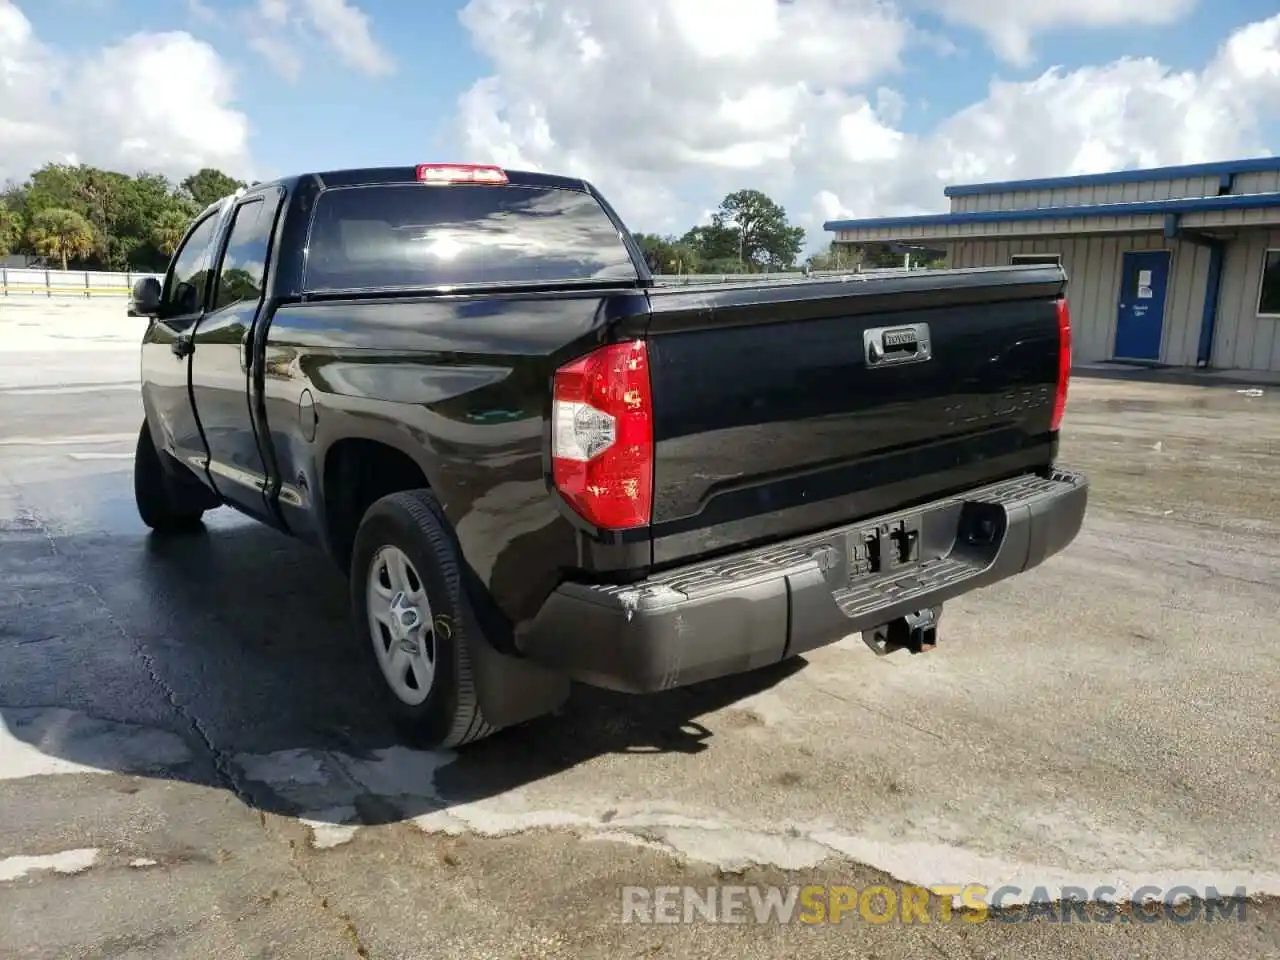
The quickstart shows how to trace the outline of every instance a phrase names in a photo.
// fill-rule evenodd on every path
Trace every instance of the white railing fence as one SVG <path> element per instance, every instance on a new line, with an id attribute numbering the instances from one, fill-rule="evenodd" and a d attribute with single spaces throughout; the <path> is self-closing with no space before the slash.
<path id="1" fill-rule="evenodd" d="M 127 297 L 138 279 L 153 275 L 162 280 L 162 275 L 144 272 L 66 271 L 52 269 L 0 267 L 0 297 L 75 297 L 80 298 Z M 804 279 L 807 275 L 798 271 L 772 273 L 655 275 L 655 280 L 662 285 L 700 284 L 739 281 L 795 281 Z M 899 274 L 907 271 L 902 268 L 870 268 L 860 271 L 812 271 L 807 276 L 811 278 L 863 275 Z"/>
<path id="2" fill-rule="evenodd" d="M 74 297 L 83 298 L 106 297 L 127 297 L 136 281 L 147 276 L 161 278 L 159 274 L 140 272 L 66 271 L 51 269 L 2 267 L 0 271 L 0 297 Z"/>

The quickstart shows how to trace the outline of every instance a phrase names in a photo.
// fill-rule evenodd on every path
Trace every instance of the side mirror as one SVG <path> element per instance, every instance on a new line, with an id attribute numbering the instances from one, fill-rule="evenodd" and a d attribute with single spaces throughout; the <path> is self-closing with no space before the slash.
<path id="1" fill-rule="evenodd" d="M 153 318 L 158 316 L 160 308 L 162 289 L 160 281 L 153 277 L 144 277 L 135 282 L 131 294 L 129 310 L 131 315 Z"/>

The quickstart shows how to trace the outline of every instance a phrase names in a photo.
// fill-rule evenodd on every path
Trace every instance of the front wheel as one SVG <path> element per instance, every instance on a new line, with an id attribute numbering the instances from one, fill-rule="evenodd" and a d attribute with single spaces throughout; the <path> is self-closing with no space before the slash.
<path id="1" fill-rule="evenodd" d="M 158 533 L 185 533 L 202 529 L 203 508 L 185 503 L 175 494 L 173 483 L 166 473 L 158 452 L 153 442 L 149 426 L 144 419 L 139 435 L 135 452 L 134 479 L 135 500 L 139 515 L 145 524 Z"/>
<path id="2" fill-rule="evenodd" d="M 479 740 L 495 731 L 481 713 L 472 667 L 471 639 L 477 628 L 465 595 L 455 548 L 436 498 L 426 489 L 394 493 L 375 502 L 365 515 L 355 537 L 350 571 L 353 618 L 366 639 L 367 652 L 391 713 L 414 742 L 425 747 L 451 748 Z"/>

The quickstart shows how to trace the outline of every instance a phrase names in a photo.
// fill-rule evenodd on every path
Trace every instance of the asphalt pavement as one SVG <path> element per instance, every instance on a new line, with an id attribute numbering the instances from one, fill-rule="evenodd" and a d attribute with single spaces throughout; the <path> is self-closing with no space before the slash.
<path id="1" fill-rule="evenodd" d="M 123 305 L 0 304 L 0 957 L 276 958 L 597 957 L 1280 957 L 1280 609 L 1279 390 L 1077 378 L 1064 427 L 1063 462 L 1091 476 L 1091 509 L 1078 541 L 1036 571 L 947 605 L 935 653 L 878 657 L 855 636 L 781 668 L 643 699 L 577 689 L 563 712 L 453 754 L 404 747 L 381 715 L 347 616 L 345 582 L 321 554 L 224 510 L 209 515 L 205 535 L 167 543 L 149 538 L 131 503 L 132 451 L 142 413 L 136 385 L 141 321 L 123 318 Z M 1004 905 L 1109 885 L 1122 904 L 1140 888 L 1247 891 L 1224 919 L 1141 923 L 1123 910 L 1110 922 L 1027 920 L 1026 911 L 943 919 L 932 901 L 927 922 L 872 922 L 855 908 L 846 923 L 623 923 L 624 888 L 731 886 L 851 885 L 1004 887 Z"/>

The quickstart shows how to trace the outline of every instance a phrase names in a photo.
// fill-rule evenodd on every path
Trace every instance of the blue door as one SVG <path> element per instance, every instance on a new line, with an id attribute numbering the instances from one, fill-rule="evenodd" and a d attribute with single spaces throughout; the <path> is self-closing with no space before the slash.
<path id="1" fill-rule="evenodd" d="M 1124 252 L 1122 265 L 1114 357 L 1120 359 L 1151 361 L 1159 361 L 1170 260 L 1170 251 Z"/>

